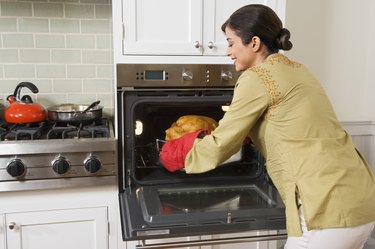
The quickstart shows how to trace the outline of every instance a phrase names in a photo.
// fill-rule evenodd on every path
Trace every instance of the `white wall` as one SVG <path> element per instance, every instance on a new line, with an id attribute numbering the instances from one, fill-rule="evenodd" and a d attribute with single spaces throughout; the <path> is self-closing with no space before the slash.
<path id="1" fill-rule="evenodd" d="M 375 50 L 374 46 L 375 42 L 375 1 L 369 0 L 316 0 L 312 1 L 304 0 L 287 0 L 285 27 L 291 31 L 294 48 L 286 54 L 290 57 L 305 64 L 315 75 L 319 79 L 326 90 L 333 104 L 339 119 L 343 121 L 354 121 L 375 120 L 375 101 L 373 95 L 375 91 L 374 62 Z"/>

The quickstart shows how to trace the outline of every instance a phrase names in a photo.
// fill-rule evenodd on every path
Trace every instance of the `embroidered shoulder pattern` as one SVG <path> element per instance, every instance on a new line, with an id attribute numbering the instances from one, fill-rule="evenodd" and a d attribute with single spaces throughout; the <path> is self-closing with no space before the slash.
<path id="1" fill-rule="evenodd" d="M 272 77 L 270 71 L 263 67 L 253 67 L 248 70 L 250 70 L 256 73 L 263 82 L 266 89 L 270 98 L 270 103 L 269 108 L 266 114 L 266 118 L 272 116 L 272 110 L 273 110 L 281 95 L 281 93 L 278 89 L 278 86 L 276 82 Z"/>
<path id="2" fill-rule="evenodd" d="M 302 66 L 302 64 L 292 61 L 284 55 L 280 54 L 276 53 L 278 54 L 273 54 L 267 57 L 266 62 L 267 63 L 272 65 L 279 64 L 284 64 L 293 67 L 297 68 Z"/>
<path id="3" fill-rule="evenodd" d="M 256 73 L 259 77 L 263 81 L 267 91 L 270 98 L 270 106 L 272 106 L 277 103 L 278 100 L 282 92 L 278 91 L 278 87 L 276 82 L 272 77 L 269 70 L 268 70 L 263 67 L 254 67 L 250 69 L 250 70 Z"/>

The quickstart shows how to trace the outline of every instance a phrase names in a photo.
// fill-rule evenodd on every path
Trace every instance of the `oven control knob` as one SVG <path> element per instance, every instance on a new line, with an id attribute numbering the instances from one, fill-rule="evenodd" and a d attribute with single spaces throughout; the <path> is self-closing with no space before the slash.
<path id="1" fill-rule="evenodd" d="M 232 72 L 228 71 L 224 72 L 222 72 L 221 75 L 222 80 L 227 81 L 231 80 L 233 77 Z"/>
<path id="2" fill-rule="evenodd" d="M 52 168 L 54 172 L 58 174 L 62 174 L 66 173 L 69 169 L 70 168 L 70 164 L 66 158 L 64 157 L 57 157 L 52 163 Z"/>
<path id="3" fill-rule="evenodd" d="M 25 166 L 21 160 L 19 159 L 12 159 L 7 165 L 6 169 L 9 175 L 10 175 L 13 177 L 19 177 L 25 174 L 26 170 Z"/>
<path id="4" fill-rule="evenodd" d="M 193 78 L 193 73 L 190 71 L 184 71 L 182 74 L 182 76 L 183 80 L 187 81 L 191 81 Z"/>
<path id="5" fill-rule="evenodd" d="M 84 161 L 84 166 L 86 170 L 90 173 L 95 173 L 100 170 L 100 169 L 102 165 L 101 161 L 96 157 L 95 156 L 91 156 Z"/>

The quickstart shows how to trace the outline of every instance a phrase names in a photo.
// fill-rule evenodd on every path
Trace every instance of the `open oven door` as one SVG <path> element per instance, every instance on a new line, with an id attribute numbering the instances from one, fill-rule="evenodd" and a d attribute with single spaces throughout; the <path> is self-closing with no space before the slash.
<path id="1" fill-rule="evenodd" d="M 254 182 L 250 184 L 229 183 L 222 184 L 184 184 L 156 186 L 142 186 L 132 190 L 128 189 L 120 195 L 120 202 L 124 240 L 159 238 L 224 233 L 232 233 L 253 230 L 274 230 L 285 229 L 285 210 L 276 190 L 266 182 Z"/>
<path id="2" fill-rule="evenodd" d="M 277 190 L 267 178 L 263 158 L 251 143 L 247 144 L 242 148 L 243 154 L 240 161 L 233 162 L 202 174 L 187 174 L 183 171 L 168 172 L 159 162 L 156 140 L 165 138 L 165 129 L 179 117 L 188 113 L 210 116 L 216 120 L 220 120 L 224 113 L 222 107 L 231 102 L 233 92 L 229 89 L 207 89 L 201 90 L 193 89 L 181 90 L 124 90 L 118 93 L 119 129 L 119 195 L 123 240 L 139 240 L 199 235 L 208 235 L 263 230 L 285 230 L 285 209 Z"/>

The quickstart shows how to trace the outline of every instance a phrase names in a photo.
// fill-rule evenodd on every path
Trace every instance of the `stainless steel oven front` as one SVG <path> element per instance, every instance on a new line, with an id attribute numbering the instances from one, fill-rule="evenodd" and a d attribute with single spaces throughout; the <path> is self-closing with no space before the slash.
<path id="1" fill-rule="evenodd" d="M 115 138 L 112 123 L 109 118 L 102 118 L 87 124 L 56 123 L 49 120 L 35 123 L 7 123 L 0 120 L 0 192 L 32 190 L 63 188 L 70 188 L 109 185 L 116 184 L 117 177 L 116 172 L 116 146 L 117 142 Z"/>
<path id="2" fill-rule="evenodd" d="M 118 152 L 119 194 L 123 240 L 143 240 L 147 239 L 225 233 L 233 233 L 254 230 L 274 230 L 285 229 L 285 210 L 278 193 L 267 176 L 264 159 L 251 143 L 243 147 L 241 161 L 237 161 L 202 174 L 187 174 L 183 171 L 172 173 L 165 170 L 159 160 L 159 151 L 157 140 L 165 138 L 165 131 L 179 116 L 192 114 L 208 116 L 218 121 L 223 117 L 225 108 L 230 104 L 233 94 L 233 86 L 239 76 L 230 65 L 133 65 L 121 64 L 117 66 L 118 85 L 117 92 L 117 112 L 119 145 Z"/>

